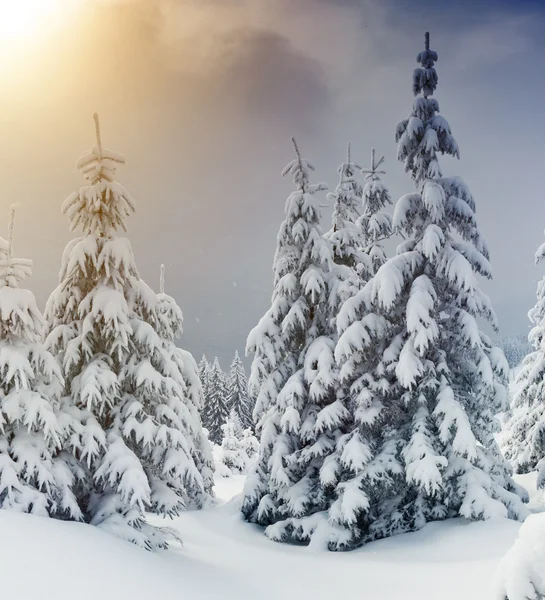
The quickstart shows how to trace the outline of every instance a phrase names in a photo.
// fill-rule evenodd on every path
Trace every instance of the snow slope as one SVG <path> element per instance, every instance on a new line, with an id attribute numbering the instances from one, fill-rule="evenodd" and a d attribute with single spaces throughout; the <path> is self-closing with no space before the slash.
<path id="1" fill-rule="evenodd" d="M 260 598 L 329 600 L 333 597 L 361 598 L 371 600 L 461 600 L 484 600 L 492 596 L 491 585 L 498 563 L 516 539 L 520 524 L 505 520 L 471 523 L 461 519 L 427 525 L 422 531 L 372 543 L 351 553 L 332 553 L 275 543 L 267 539 L 258 527 L 243 522 L 238 509 L 239 498 L 235 497 L 225 504 L 206 512 L 185 514 L 176 521 L 184 538 L 186 552 L 195 560 L 223 566 L 238 579 L 243 579 L 254 589 L 261 589 Z M 227 497 L 224 483 L 234 488 L 231 480 L 218 480 L 219 496 Z"/>
<path id="2" fill-rule="evenodd" d="M 274 543 L 266 538 L 258 527 L 242 522 L 238 508 L 244 477 L 217 478 L 218 506 L 201 511 L 187 512 L 173 522 L 184 538 L 184 547 L 174 546 L 168 552 L 148 553 L 93 527 L 4 511 L 0 512 L 0 573 L 5 596 L 21 599 L 62 600 L 109 600 L 150 598 L 199 600 L 208 599 L 241 600 L 246 599 L 329 600 L 333 597 L 362 598 L 366 600 L 461 600 L 484 600 L 492 597 L 492 581 L 500 560 L 515 541 L 520 525 L 506 520 L 472 523 L 460 519 L 429 525 L 420 531 L 373 543 L 351 553 L 328 553 L 309 548 Z"/>
<path id="3" fill-rule="evenodd" d="M 21 600 L 121 600 L 127 598 L 134 600 L 159 598 L 163 600 L 186 599 L 218 599 L 228 588 L 236 598 L 250 598 L 249 590 L 223 567 L 192 558 L 188 550 L 175 550 L 159 553 L 150 553 L 89 525 L 56 521 L 41 517 L 0 510 L 0 575 L 3 597 Z"/>

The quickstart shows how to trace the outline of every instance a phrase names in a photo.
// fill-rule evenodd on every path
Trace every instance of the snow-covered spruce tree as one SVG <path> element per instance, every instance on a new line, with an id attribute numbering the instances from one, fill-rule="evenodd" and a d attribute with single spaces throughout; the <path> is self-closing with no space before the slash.
<path id="1" fill-rule="evenodd" d="M 202 416 L 204 425 L 208 431 L 209 440 L 215 444 L 221 444 L 223 435 L 221 426 L 227 421 L 229 415 L 227 378 L 220 365 L 218 358 L 216 356 L 209 371 L 207 385 L 208 389 Z"/>
<path id="2" fill-rule="evenodd" d="M 356 404 L 357 429 L 339 443 L 340 464 L 344 469 L 329 519 L 333 526 L 343 529 L 332 542 L 333 547 L 353 547 L 367 540 L 421 527 L 425 522 L 460 515 L 473 520 L 498 516 L 520 518 L 527 515 L 507 465 L 493 438 L 498 426 L 494 415 L 503 409 L 506 399 L 505 377 L 508 368 L 504 356 L 478 327 L 479 316 L 495 325 L 495 317 L 489 299 L 480 289 L 475 275 L 491 276 L 487 248 L 476 223 L 474 201 L 466 185 L 458 178 L 443 178 L 438 164 L 438 154 L 458 155 L 458 148 L 446 120 L 438 115 L 438 102 L 430 97 L 436 87 L 435 52 L 429 50 L 429 39 L 426 35 L 426 50 L 417 56 L 422 66 L 414 72 L 415 103 L 410 117 L 397 126 L 398 156 L 416 184 L 416 192 L 399 199 L 394 216 L 394 226 L 407 237 L 395 257 L 388 260 L 358 295 L 346 302 L 337 321 L 341 335 L 336 349 L 343 385 L 350 385 Z"/>
<path id="3" fill-rule="evenodd" d="M 159 325 L 156 294 L 139 278 L 129 240 L 117 234 L 125 229 L 126 218 L 135 210 L 130 194 L 115 180 L 116 167 L 126 161 L 118 154 L 102 148 L 96 114 L 97 145 L 79 160 L 78 167 L 88 183 L 65 200 L 62 211 L 68 215 L 72 229 L 81 228 L 84 234 L 68 244 L 63 255 L 59 285 L 48 300 L 46 311 L 49 333 L 45 344 L 60 362 L 64 377 L 67 410 L 76 424 L 69 445 L 87 475 L 78 493 L 85 520 L 146 548 L 165 547 L 168 534 L 173 532 L 151 526 L 145 519 L 146 512 L 162 515 L 175 515 L 183 508 L 185 491 L 202 485 L 202 479 L 193 461 L 188 441 L 178 426 L 170 401 L 182 398 L 181 387 L 173 376 L 177 368 L 157 332 Z"/>
<path id="4" fill-rule="evenodd" d="M 277 541 L 308 541 L 319 526 L 325 523 L 330 500 L 331 474 L 327 467 L 327 457 L 333 451 L 348 413 L 342 401 L 337 398 L 334 347 L 328 304 L 333 265 L 331 245 L 321 232 L 319 201 L 315 193 L 325 189 L 324 184 L 312 185 L 308 178 L 313 168 L 300 154 L 294 141 L 297 157 L 284 169 L 284 175 L 292 174 L 296 189 L 287 199 L 285 211 L 286 217 L 280 228 L 274 262 L 274 286 L 271 306 L 248 337 L 247 351 L 255 354 L 249 383 L 251 390 L 258 397 L 253 417 L 261 436 L 257 464 L 248 476 L 243 496 L 242 511 L 247 520 L 267 526 L 266 535 Z"/>
<path id="5" fill-rule="evenodd" d="M 201 405 L 201 414 L 203 409 L 206 404 L 207 393 L 208 387 L 208 377 L 210 369 L 210 365 L 204 353 L 198 365 L 198 373 L 199 379 L 201 383 L 201 394 L 202 398 Z"/>
<path id="6" fill-rule="evenodd" d="M 534 325 L 529 335 L 529 340 L 535 349 L 524 360 L 517 378 L 517 391 L 513 399 L 510 417 L 505 426 L 505 442 L 506 455 L 519 474 L 538 470 L 537 487 L 545 490 L 545 277 L 538 284 L 536 305 L 529 313 L 529 319 Z M 538 248 L 535 257 L 536 265 L 545 259 L 545 243 Z"/>
<path id="7" fill-rule="evenodd" d="M 386 206 L 392 203 L 390 195 L 386 187 L 379 177 L 386 172 L 378 169 L 384 163 L 384 155 L 377 161 L 375 157 L 375 150 L 373 147 L 370 168 L 361 170 L 365 175 L 366 182 L 363 192 L 362 201 L 363 205 L 362 214 L 357 223 L 362 232 L 361 242 L 363 250 L 370 260 L 371 266 L 371 273 L 374 274 L 386 261 L 386 255 L 382 243 L 386 239 L 392 235 L 392 225 L 391 216 L 382 211 Z"/>
<path id="8" fill-rule="evenodd" d="M 170 410 L 170 424 L 179 429 L 187 441 L 191 456 L 202 478 L 197 486 L 186 485 L 183 492 L 186 505 L 200 507 L 213 496 L 213 462 L 210 446 L 202 427 L 199 411 L 202 400 L 202 391 L 197 367 L 193 355 L 175 345 L 175 340 L 182 335 L 183 316 L 180 308 L 173 297 L 164 292 L 164 265 L 161 265 L 160 292 L 157 298 L 157 331 L 163 342 L 164 348 L 176 369 L 169 374 L 179 386 L 178 392 L 165 400 Z"/>
<path id="9" fill-rule="evenodd" d="M 196 452 L 194 458 L 197 468 L 201 475 L 205 494 L 199 498 L 195 498 L 196 505 L 200 506 L 207 500 L 215 497 L 214 489 L 214 463 L 211 446 L 209 442 L 207 430 L 202 425 L 201 415 L 203 396 L 201 385 L 201 381 L 198 374 L 198 366 L 192 354 L 187 351 L 182 349 L 178 349 L 181 359 L 181 364 L 182 374 L 186 387 L 189 403 L 193 407 L 197 407 L 197 415 L 199 422 L 199 433 L 195 440 L 195 446 Z"/>
<path id="10" fill-rule="evenodd" d="M 347 154 L 346 161 L 341 164 L 336 171 L 339 173 L 339 182 L 335 191 L 327 194 L 328 199 L 333 200 L 332 230 L 329 234 L 342 230 L 349 224 L 354 224 L 362 214 L 362 200 L 363 190 L 361 185 L 355 175 L 358 170 L 361 170 L 361 166 L 352 160 L 351 151 L 351 144 L 349 143 L 347 147 Z M 343 241 L 341 240 L 332 240 L 333 245 L 334 255 L 340 257 L 344 257 L 343 252 L 342 243 L 336 244 Z M 352 262 L 348 256 L 347 258 L 348 262 Z"/>
<path id="11" fill-rule="evenodd" d="M 371 275 L 372 265 L 367 254 L 363 251 L 364 243 L 361 226 L 357 224 L 362 214 L 362 202 L 363 190 L 355 174 L 361 168 L 357 163 L 352 161 L 350 144 L 348 144 L 347 155 L 347 160 L 338 167 L 339 182 L 334 192 L 329 193 L 327 197 L 333 204 L 332 229 L 324 235 L 331 242 L 335 267 L 335 279 L 336 285 L 332 290 L 332 298 L 337 304 L 332 311 L 336 313 L 345 300 L 355 295 Z"/>
<path id="12" fill-rule="evenodd" d="M 236 350 L 234 358 L 231 364 L 228 382 L 228 406 L 230 410 L 234 410 L 239 418 L 244 429 L 249 428 L 253 429 L 254 425 L 252 416 L 253 408 L 250 396 L 248 390 L 248 384 L 243 364 Z"/>
<path id="13" fill-rule="evenodd" d="M 14 258 L 12 251 L 14 216 L 15 208 L 12 206 L 8 242 L 0 237 L 0 508 L 60 518 L 81 520 L 81 512 L 72 490 L 74 479 L 68 464 L 71 458 L 61 451 L 61 446 L 70 433 L 68 419 L 60 412 L 60 398 L 62 390 L 62 375 L 56 359 L 41 345 L 44 321 L 31 291 L 18 288 L 18 284 L 31 274 L 32 261 Z"/>

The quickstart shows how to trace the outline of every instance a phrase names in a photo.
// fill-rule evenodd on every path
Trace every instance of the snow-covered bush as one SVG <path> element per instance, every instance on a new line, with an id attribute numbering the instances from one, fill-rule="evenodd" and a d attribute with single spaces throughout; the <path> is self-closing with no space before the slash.
<path id="1" fill-rule="evenodd" d="M 536 514 L 527 518 L 520 530 L 517 540 L 501 562 L 497 572 L 495 586 L 497 600 L 542 600 L 545 596 L 545 514 Z"/>
<path id="2" fill-rule="evenodd" d="M 257 456 L 259 449 L 259 442 L 249 427 L 243 431 L 242 446 L 249 460 L 251 461 Z"/>
<path id="3" fill-rule="evenodd" d="M 71 433 L 70 420 L 61 410 L 62 373 L 55 359 L 42 345 L 44 321 L 31 291 L 18 288 L 20 282 L 31 275 L 32 261 L 12 257 L 12 245 L 14 210 L 12 206 L 8 243 L 0 237 L 0 399 L 1 403 L 0 422 L 0 508 L 62 518 L 80 520 L 82 515 L 73 491 L 74 477 L 68 466 L 71 458 L 60 450 Z"/>
<path id="4" fill-rule="evenodd" d="M 259 446 L 257 439 L 253 435 L 251 429 L 243 429 L 242 422 L 233 408 L 230 413 L 228 421 L 222 426 L 223 438 L 221 445 L 217 454 L 217 460 L 220 465 L 218 473 L 223 476 L 229 476 L 232 474 L 243 474 L 247 472 L 249 467 L 253 463 L 252 459 L 256 456 Z"/>
<path id="5" fill-rule="evenodd" d="M 242 442 L 242 434 L 243 432 L 240 421 L 236 413 L 232 410 L 226 423 L 222 425 L 223 437 L 221 446 L 222 452 L 222 461 L 225 466 L 233 472 L 244 473 L 246 469 L 248 461 L 248 457 L 245 452 Z"/>

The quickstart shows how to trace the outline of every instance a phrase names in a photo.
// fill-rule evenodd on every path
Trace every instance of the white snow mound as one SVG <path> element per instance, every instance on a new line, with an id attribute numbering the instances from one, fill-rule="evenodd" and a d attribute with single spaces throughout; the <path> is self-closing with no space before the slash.
<path id="1" fill-rule="evenodd" d="M 538 600 L 545 597 L 545 513 L 529 516 L 520 529 L 518 537 L 515 543 L 500 563 L 497 576 L 497 600 Z"/>

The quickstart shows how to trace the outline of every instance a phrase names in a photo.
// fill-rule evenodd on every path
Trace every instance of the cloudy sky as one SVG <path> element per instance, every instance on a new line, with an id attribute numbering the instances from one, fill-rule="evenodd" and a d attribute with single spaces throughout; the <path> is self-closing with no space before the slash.
<path id="1" fill-rule="evenodd" d="M 17 254 L 34 258 L 34 276 L 30 283 L 42 306 L 56 284 L 62 250 L 72 235 L 59 207 L 66 196 L 82 184 L 74 162 L 94 141 L 92 112 L 100 112 L 104 145 L 125 154 L 129 162 L 117 173 L 137 202 L 137 214 L 129 221 L 129 232 L 142 278 L 157 288 L 160 262 L 167 265 L 167 291 L 177 298 L 185 314 L 184 346 L 196 354 L 218 355 L 226 367 L 235 349 L 243 352 L 247 333 L 267 308 L 271 292 L 271 267 L 276 237 L 292 182 L 281 179 L 281 169 L 292 157 L 290 135 L 296 135 L 303 152 L 317 167 L 316 178 L 335 187 L 337 167 L 350 140 L 355 158 L 366 164 L 373 146 L 386 156 L 387 183 L 395 200 L 413 187 L 395 158 L 394 125 L 411 111 L 411 77 L 426 29 L 431 32 L 432 47 L 439 53 L 437 98 L 461 148 L 461 161 L 443 160 L 444 173 L 463 176 L 476 196 L 479 222 L 490 244 L 495 281 L 484 284 L 495 304 L 503 335 L 527 331 L 527 310 L 534 304 L 536 285 L 544 270 L 533 266 L 533 252 L 543 240 L 545 224 L 545 40 L 545 3 L 534 0 L 55 0 L 60 11 L 30 37 L 0 37 L 0 131 L 2 135 L 0 201 L 6 229 L 9 203 L 20 202 L 15 244 Z M 324 208 L 325 229 L 331 212 Z"/>

